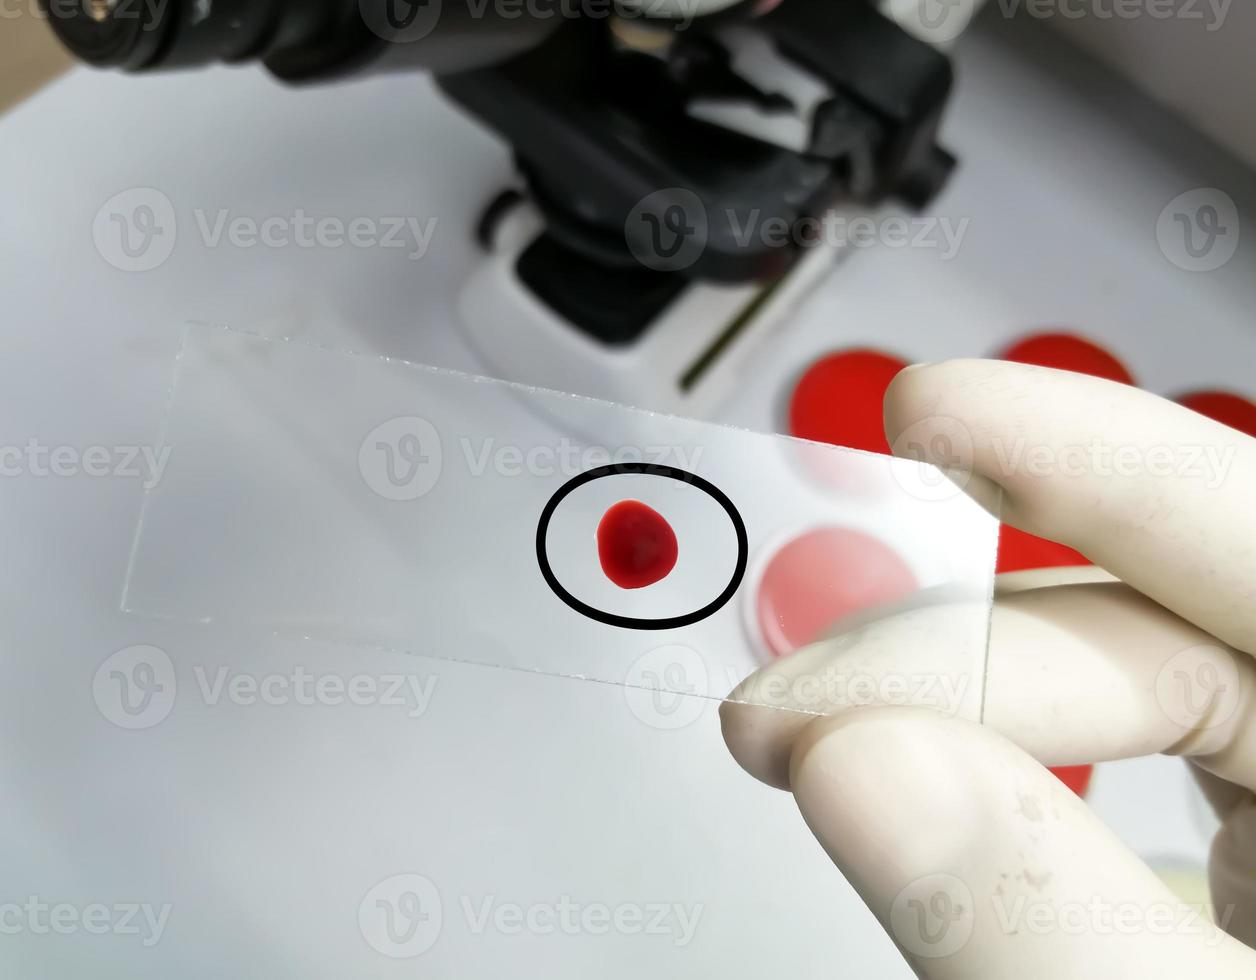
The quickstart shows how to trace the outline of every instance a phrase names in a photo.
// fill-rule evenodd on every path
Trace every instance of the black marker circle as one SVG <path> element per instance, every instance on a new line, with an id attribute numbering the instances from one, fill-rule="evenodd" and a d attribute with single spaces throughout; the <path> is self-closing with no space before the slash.
<path id="1" fill-rule="evenodd" d="M 694 624 L 708 618 L 729 602 L 740 586 L 748 565 L 748 537 L 744 521 L 730 498 L 714 484 L 686 470 L 664 465 L 640 463 L 619 463 L 596 468 L 578 475 L 562 486 L 549 500 L 541 513 L 536 536 L 537 561 L 542 575 L 549 587 L 564 603 L 583 616 L 614 627 L 654 631 L 680 628 Z M 637 618 L 618 615 L 601 610 L 579 600 L 561 585 L 553 571 L 547 555 L 547 535 L 551 520 L 559 504 L 576 489 L 599 479 L 630 473 L 658 476 L 693 485 L 715 500 L 727 514 L 737 537 L 738 555 L 732 578 L 721 594 L 709 604 L 693 612 L 681 616 L 657 618 Z"/>

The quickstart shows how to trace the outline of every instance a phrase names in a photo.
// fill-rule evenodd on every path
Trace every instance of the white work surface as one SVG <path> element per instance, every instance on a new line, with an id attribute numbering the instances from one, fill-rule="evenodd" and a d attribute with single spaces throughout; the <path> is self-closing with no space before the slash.
<path id="1" fill-rule="evenodd" d="M 669 730 L 617 687 L 390 655 L 336 653 L 170 623 L 139 621 L 116 611 L 142 490 L 137 478 L 23 475 L 0 480 L 4 644 L 0 681 L 0 903 L 100 906 L 170 907 L 159 942 L 139 916 L 129 929 L 14 930 L 0 938 L 0 970 L 10 977 L 202 977 L 910 977 L 895 949 L 804 828 L 789 798 L 745 778 L 722 748 L 713 702 Z M 510 177 L 504 148 L 442 103 L 426 79 L 405 75 L 319 89 L 288 91 L 255 69 L 132 78 L 76 71 L 0 121 L 0 445 L 151 446 L 158 433 L 180 323 L 191 318 L 297 334 L 331 344 L 476 371 L 451 315 L 458 287 L 475 255 L 471 229 L 479 209 Z M 959 46 L 959 88 L 944 136 L 963 164 L 933 213 L 970 221 L 958 258 L 944 263 L 934 251 L 884 248 L 853 254 L 758 365 L 724 418 L 757 428 L 777 428 L 789 381 L 822 350 L 875 344 L 917 360 L 984 354 L 1037 327 L 1071 326 L 1110 346 L 1153 391 L 1229 386 L 1253 396 L 1256 243 L 1250 233 L 1228 265 L 1210 274 L 1180 272 L 1158 248 L 1155 221 L 1172 198 L 1195 187 L 1225 187 L 1255 229 L 1251 176 L 1041 32 L 998 25 Z M 1102 766 L 1091 800 L 1149 860 L 1200 865 L 1210 823 L 1176 760 Z M 418 261 L 401 249 L 206 248 L 192 214 L 237 214 L 437 217 L 432 249 Z M 297 667 L 341 676 L 409 673 L 434 686 L 427 711 L 411 719 L 404 707 L 209 703 L 197 674 L 289 675 Z M 128 274 L 110 266 L 92 245 L 95 214 L 115 194 L 140 186 L 162 191 L 180 219 L 174 253 L 156 270 Z M 177 702 L 161 724 L 130 732 L 110 723 L 93 700 L 93 677 L 111 653 L 139 643 L 164 649 L 177 677 Z M 402 874 L 424 875 L 440 893 L 439 910 L 428 894 L 413 942 L 432 946 L 419 957 L 392 959 L 368 943 L 359 922 L 412 883 Z M 645 915 L 641 926 L 513 929 L 513 911 L 544 917 L 564 900 L 584 908 L 631 906 Z M 690 942 L 674 905 L 699 916 Z"/>

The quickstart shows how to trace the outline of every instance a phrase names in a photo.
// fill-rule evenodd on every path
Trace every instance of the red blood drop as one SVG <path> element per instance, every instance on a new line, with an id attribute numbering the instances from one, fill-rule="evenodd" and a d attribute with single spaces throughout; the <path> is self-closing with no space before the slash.
<path id="1" fill-rule="evenodd" d="M 623 500 L 610 507 L 601 519 L 596 532 L 599 558 L 604 572 L 611 581 L 622 589 L 640 589 L 660 581 L 672 571 L 678 559 L 678 543 L 675 533 L 665 518 L 647 505 L 637 500 Z"/>
<path id="2" fill-rule="evenodd" d="M 1212 419 L 1246 434 L 1256 436 L 1256 404 L 1238 395 L 1221 391 L 1200 391 L 1185 395 L 1178 399 L 1180 404 Z"/>
<path id="3" fill-rule="evenodd" d="M 857 349 L 828 355 L 811 364 L 795 387 L 789 406 L 789 427 L 791 434 L 801 438 L 873 452 L 889 453 L 889 447 L 884 435 L 882 406 L 885 392 L 894 376 L 907 366 L 901 359 L 870 349 Z"/>
<path id="4" fill-rule="evenodd" d="M 1092 780 L 1094 767 L 1090 765 L 1081 765 L 1051 768 L 1051 772 L 1080 797 L 1084 798 L 1087 794 Z"/>
<path id="5" fill-rule="evenodd" d="M 1015 343 L 1003 353 L 1004 360 L 1077 372 L 1129 384 L 1134 384 L 1133 376 L 1117 358 L 1099 346 L 1077 335 L 1060 332 L 1034 335 Z"/>
<path id="6" fill-rule="evenodd" d="M 1065 545 L 1029 534 L 1009 525 L 1003 525 L 1000 530 L 997 571 L 1001 573 L 1035 569 L 1080 566 L 1092 564 L 1085 556 Z"/>
<path id="7" fill-rule="evenodd" d="M 786 655 L 814 641 L 848 613 L 908 596 L 918 588 L 916 578 L 900 556 L 878 539 L 850 528 L 826 527 L 809 531 L 785 544 L 770 560 L 759 583 L 756 606 L 760 630 L 770 651 L 777 656 Z"/>
<path id="8" fill-rule="evenodd" d="M 1033 335 L 1015 343 L 1003 353 L 1004 360 L 1077 372 L 1133 385 L 1133 377 L 1124 365 L 1106 350 L 1083 338 L 1072 334 L 1059 332 Z M 1000 573 L 1034 569 L 1061 567 L 1090 564 L 1089 560 L 1078 552 L 1064 545 L 1037 537 L 1006 525 L 1001 530 L 997 569 Z"/>

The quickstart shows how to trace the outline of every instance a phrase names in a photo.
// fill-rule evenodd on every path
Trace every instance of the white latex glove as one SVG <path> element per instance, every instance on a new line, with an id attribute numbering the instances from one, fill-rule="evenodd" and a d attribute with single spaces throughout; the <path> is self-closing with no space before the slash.
<path id="1" fill-rule="evenodd" d="M 911 426 L 913 441 L 938 450 L 935 432 L 954 439 L 957 420 L 973 439 L 967 492 L 987 501 L 1002 487 L 1006 522 L 1074 547 L 1120 580 L 1088 567 L 1001 576 L 993 612 L 984 725 L 913 706 L 838 707 L 825 718 L 727 703 L 721 713 L 726 743 L 743 768 L 773 786 L 792 789 L 805 821 L 920 975 L 935 980 L 1033 980 L 1037 978 L 1256 978 L 1256 952 L 1231 936 L 1256 944 L 1256 584 L 1256 440 L 1137 389 L 1081 375 L 1000 362 L 958 361 L 907 369 L 886 394 L 885 421 L 890 443 Z M 1224 824 L 1210 854 L 1210 876 L 1216 913 L 1230 936 L 1191 918 L 1184 904 L 1046 768 L 1159 753 L 1186 756 Z M 840 672 L 873 653 L 888 674 L 896 656 L 919 663 L 895 637 L 920 636 L 920 619 L 898 613 L 837 643 L 819 643 L 748 678 L 734 698 L 777 673 Z"/>

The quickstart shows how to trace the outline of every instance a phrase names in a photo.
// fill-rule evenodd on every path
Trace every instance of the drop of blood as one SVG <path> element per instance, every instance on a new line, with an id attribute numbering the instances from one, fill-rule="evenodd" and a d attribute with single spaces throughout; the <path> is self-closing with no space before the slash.
<path id="1" fill-rule="evenodd" d="M 1070 371 L 1130 384 L 1134 383 L 1131 373 L 1115 356 L 1091 341 L 1070 333 L 1059 332 L 1033 335 L 1015 343 L 1004 352 L 1003 359 L 1021 363 Z"/>
<path id="2" fill-rule="evenodd" d="M 613 583 L 623 589 L 638 589 L 647 587 L 665 578 L 675 566 L 678 556 L 678 544 L 675 532 L 663 516 L 642 502 L 635 500 L 623 500 L 610 507 L 600 521 L 597 531 L 598 554 L 604 572 Z"/>
<path id="3" fill-rule="evenodd" d="M 1076 794 L 1080 797 L 1086 797 L 1092 781 L 1094 765 L 1076 765 L 1051 768 L 1051 772 Z"/>
<path id="4" fill-rule="evenodd" d="M 875 350 L 857 349 L 829 354 L 813 363 L 799 381 L 791 397 L 789 408 L 789 428 L 792 435 L 809 440 L 886 454 L 890 451 L 883 429 L 883 399 L 890 382 L 907 364 L 900 359 Z"/>
<path id="5" fill-rule="evenodd" d="M 1256 404 L 1238 395 L 1222 391 L 1201 391 L 1185 395 L 1178 399 L 1180 404 L 1225 425 L 1252 436 L 1256 436 Z"/>
<path id="6" fill-rule="evenodd" d="M 1085 374 L 1133 385 L 1133 376 L 1118 359 L 1100 346 L 1075 334 L 1057 332 L 1038 334 L 1025 338 L 1009 347 L 1003 354 L 1005 360 Z M 1083 555 L 1064 545 L 1037 537 L 1006 525 L 1001 530 L 997 569 L 999 573 L 1045 568 L 1088 565 L 1089 561 Z"/>
<path id="7" fill-rule="evenodd" d="M 1078 552 L 1062 544 L 1032 535 L 1009 525 L 1003 525 L 1000 530 L 997 571 L 1003 573 L 1037 569 L 1090 565 L 1090 561 Z"/>

